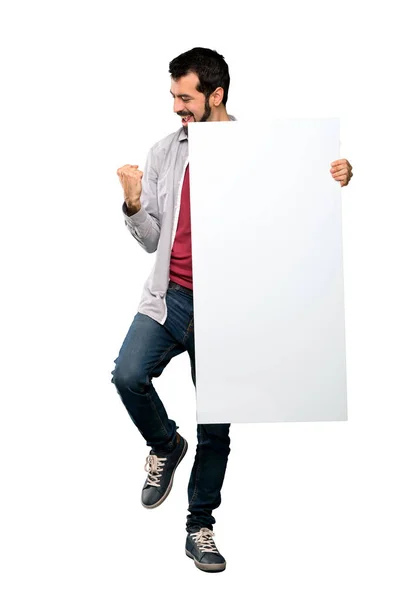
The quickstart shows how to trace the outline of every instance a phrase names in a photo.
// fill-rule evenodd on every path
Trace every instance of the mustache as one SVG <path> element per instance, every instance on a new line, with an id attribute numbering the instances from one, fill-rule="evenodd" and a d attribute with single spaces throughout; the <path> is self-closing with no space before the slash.
<path id="1" fill-rule="evenodd" d="M 189 116 L 194 116 L 190 113 L 183 114 L 181 113 L 177 113 L 178 116 L 182 117 Z"/>

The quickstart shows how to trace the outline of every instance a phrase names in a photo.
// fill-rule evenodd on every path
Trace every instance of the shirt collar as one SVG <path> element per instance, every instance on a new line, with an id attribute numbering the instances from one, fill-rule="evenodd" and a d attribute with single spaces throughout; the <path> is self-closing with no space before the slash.
<path id="1" fill-rule="evenodd" d="M 188 137 L 185 128 L 184 129 L 183 125 L 179 131 L 178 141 L 188 140 Z M 232 115 L 230 115 L 228 114 L 229 119 L 232 121 L 236 121 L 237 119 Z"/>

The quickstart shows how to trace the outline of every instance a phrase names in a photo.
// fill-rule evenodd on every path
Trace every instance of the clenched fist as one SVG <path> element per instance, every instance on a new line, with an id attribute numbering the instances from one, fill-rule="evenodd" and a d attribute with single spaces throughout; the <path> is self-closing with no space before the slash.
<path id="1" fill-rule="evenodd" d="M 141 208 L 140 199 L 142 188 L 141 180 L 143 175 L 142 171 L 138 170 L 138 165 L 131 165 L 127 164 L 117 170 L 117 174 L 124 191 L 124 199 L 129 210 L 133 214 Z"/>

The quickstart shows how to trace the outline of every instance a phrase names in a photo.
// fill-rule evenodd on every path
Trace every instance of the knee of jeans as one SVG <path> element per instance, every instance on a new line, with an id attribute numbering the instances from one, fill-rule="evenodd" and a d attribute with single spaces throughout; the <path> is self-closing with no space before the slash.
<path id="1" fill-rule="evenodd" d="M 112 382 L 120 392 L 127 389 L 134 392 L 143 393 L 148 382 L 147 374 L 141 368 L 135 368 L 131 366 L 127 369 L 117 365 L 112 372 Z"/>

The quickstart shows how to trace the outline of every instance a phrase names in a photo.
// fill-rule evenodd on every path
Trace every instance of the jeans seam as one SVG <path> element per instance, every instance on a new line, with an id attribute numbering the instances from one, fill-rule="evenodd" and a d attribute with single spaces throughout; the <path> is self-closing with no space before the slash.
<path id="1" fill-rule="evenodd" d="M 183 339 L 183 344 L 185 343 L 190 333 L 190 328 L 191 330 L 194 321 L 194 317 L 193 316 L 189 324 L 186 332 Z"/>
<path id="2" fill-rule="evenodd" d="M 152 366 L 150 370 L 149 368 L 149 376 L 152 371 L 153 371 L 155 367 L 159 365 L 162 361 L 172 349 L 178 346 L 178 343 L 175 342 L 169 347 L 167 349 L 161 356 L 157 362 L 153 365 Z"/>
<path id="3" fill-rule="evenodd" d="M 151 393 L 149 391 L 146 395 L 148 398 L 153 408 L 153 410 L 157 416 L 160 422 L 162 429 L 165 434 L 167 434 L 167 431 L 163 422 L 162 421 L 157 409 L 157 408 L 154 403 L 154 402 L 151 397 Z"/>
<path id="4" fill-rule="evenodd" d="M 198 485 L 200 470 L 200 452 L 199 454 L 199 458 L 197 468 L 196 470 L 195 485 L 192 497 L 189 502 L 189 505 L 188 510 L 190 511 L 193 507 L 193 503 L 197 497 L 198 493 Z"/>
<path id="5" fill-rule="evenodd" d="M 152 372 L 162 361 L 172 349 L 178 346 L 178 344 L 177 343 L 173 343 L 162 355 L 156 363 L 149 370 L 148 374 L 148 378 L 150 379 L 150 375 Z M 149 392 L 145 394 L 148 398 L 161 424 L 163 430 L 166 435 L 167 431 L 162 421 L 156 406 L 151 396 L 151 392 Z"/>
<path id="6" fill-rule="evenodd" d="M 188 510 L 190 511 L 191 510 L 193 501 L 196 499 L 198 491 L 198 485 L 200 470 L 201 448 L 200 443 L 201 445 L 202 437 L 200 433 L 199 438 L 199 444 L 197 452 L 198 452 L 198 459 L 196 468 L 195 481 L 194 490 L 192 496 L 192 497 L 189 501 Z"/>

